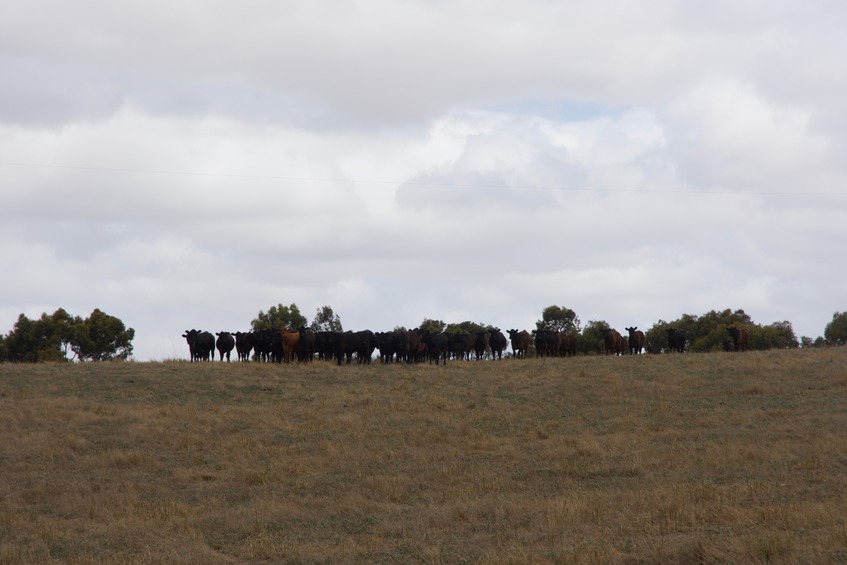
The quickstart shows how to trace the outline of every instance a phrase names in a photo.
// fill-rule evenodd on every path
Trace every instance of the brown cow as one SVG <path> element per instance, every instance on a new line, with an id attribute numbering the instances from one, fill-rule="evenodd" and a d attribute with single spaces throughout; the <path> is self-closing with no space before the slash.
<path id="1" fill-rule="evenodd" d="M 286 364 L 292 362 L 295 358 L 297 346 L 300 338 L 300 331 L 290 331 L 284 328 L 280 330 L 280 334 L 282 341 L 282 348 L 283 360 Z"/>
<path id="2" fill-rule="evenodd" d="M 532 343 L 531 335 L 525 330 L 519 331 L 515 329 L 510 329 L 508 332 L 512 343 L 513 353 L 516 358 L 525 357 Z"/>
<path id="3" fill-rule="evenodd" d="M 558 345 L 559 355 L 564 356 L 575 356 L 576 354 L 577 339 L 575 334 L 562 332 L 558 334 Z"/>
<path id="4" fill-rule="evenodd" d="M 748 349 L 749 341 L 750 337 L 749 330 L 745 328 L 738 328 L 733 326 L 726 329 L 733 341 L 734 349 L 737 353 L 739 351 L 743 352 Z"/>
<path id="5" fill-rule="evenodd" d="M 623 354 L 624 350 L 622 337 L 619 332 L 611 328 L 605 328 L 603 331 L 606 355 L 611 354 L 616 355 Z"/>
<path id="6" fill-rule="evenodd" d="M 645 336 L 643 332 L 637 329 L 637 327 L 628 327 L 624 329 L 628 331 L 628 343 L 630 354 L 641 354 L 645 340 Z"/>
<path id="7" fill-rule="evenodd" d="M 406 360 L 410 363 L 414 363 L 422 360 L 425 349 L 425 344 L 422 343 L 422 333 L 419 328 L 406 331 L 405 333 L 406 339 Z"/>

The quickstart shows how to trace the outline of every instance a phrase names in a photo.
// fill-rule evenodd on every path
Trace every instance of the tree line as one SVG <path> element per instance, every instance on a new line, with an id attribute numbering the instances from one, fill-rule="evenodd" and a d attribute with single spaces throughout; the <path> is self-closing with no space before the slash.
<path id="1" fill-rule="evenodd" d="M 118 318 L 96 309 L 87 317 L 73 316 L 60 307 L 52 314 L 45 313 L 35 320 L 20 314 L 12 330 L 7 335 L 0 335 L 0 362 L 99 361 L 131 358 L 135 329 L 128 327 Z M 659 320 L 645 330 L 645 352 L 659 353 L 667 350 L 667 328 L 683 329 L 688 337 L 687 350 L 694 353 L 723 350 L 729 326 L 744 326 L 750 333 L 749 349 L 812 347 L 847 344 L 847 312 L 835 312 L 822 335 L 814 339 L 804 336 L 798 339 L 790 322 L 783 321 L 765 325 L 756 323 L 741 309 L 735 310 L 728 309 L 720 311 L 713 310 L 702 315 L 685 314 L 673 321 Z M 604 330 L 611 328 L 605 320 L 589 321 L 583 326 L 575 311 L 564 306 L 551 305 L 544 309 L 535 329 L 569 333 L 577 336 L 577 353 L 590 354 L 604 351 Z M 295 303 L 286 306 L 281 303 L 257 314 L 250 324 L 252 332 L 272 329 L 308 327 L 314 331 L 342 332 L 343 328 L 340 318 L 329 305 L 318 308 L 310 324 Z M 437 319 L 425 318 L 417 328 L 434 333 L 473 333 L 491 331 L 496 327 L 491 324 L 469 321 L 449 323 Z M 401 325 L 393 330 L 405 331 Z"/>

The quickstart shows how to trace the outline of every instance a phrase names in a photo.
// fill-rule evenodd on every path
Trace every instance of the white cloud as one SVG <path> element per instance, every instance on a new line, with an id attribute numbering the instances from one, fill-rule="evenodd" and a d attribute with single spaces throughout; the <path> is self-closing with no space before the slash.
<path id="1" fill-rule="evenodd" d="M 583 320 L 604 319 L 620 327 L 730 307 L 746 309 L 759 322 L 794 320 L 797 332 L 817 336 L 839 306 L 840 244 L 845 238 L 845 86 L 839 56 L 846 42 L 838 24 L 846 9 L 824 2 L 712 3 L 708 5 L 592 3 L 363 2 L 251 3 L 106 4 L 92 0 L 80 3 L 27 2 L 0 22 L 0 67 L 11 86 L 0 92 L 1 258 L 8 274 L 0 282 L 0 331 L 7 331 L 21 311 L 33 316 L 61 307 L 82 316 L 99 306 L 137 329 L 136 352 L 141 359 L 182 356 L 184 328 L 243 329 L 261 308 L 295 302 L 309 318 L 318 306 L 331 305 L 348 329 L 414 326 L 425 317 L 469 319 L 509 327 L 529 327 L 550 303 L 572 307 Z"/>

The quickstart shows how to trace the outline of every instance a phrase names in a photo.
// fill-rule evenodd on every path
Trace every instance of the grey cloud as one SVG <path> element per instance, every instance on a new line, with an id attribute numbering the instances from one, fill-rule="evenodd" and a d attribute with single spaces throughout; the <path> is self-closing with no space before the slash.
<path id="1" fill-rule="evenodd" d="M 62 85 L 92 88 L 90 95 L 79 97 L 79 88 L 66 88 L 63 101 L 48 97 L 59 115 L 84 110 L 101 98 L 111 104 L 129 97 L 150 110 L 197 112 L 199 107 L 243 117 L 259 110 L 272 118 L 299 120 L 295 105 L 310 104 L 299 119 L 325 125 L 329 119 L 361 124 L 393 124 L 427 120 L 452 108 L 506 102 L 517 97 L 567 97 L 609 105 L 655 103 L 671 92 L 684 90 L 709 75 L 757 76 L 751 70 L 766 69 L 761 60 L 779 60 L 781 41 L 799 46 L 805 61 L 816 60 L 820 49 L 837 50 L 838 34 L 820 34 L 813 4 L 798 12 L 786 4 L 769 5 L 767 12 L 723 6 L 703 9 L 658 7 L 647 11 L 638 6 L 558 5 L 543 2 L 491 5 L 482 14 L 472 2 L 442 4 L 377 2 L 342 7 L 332 1 L 251 9 L 220 4 L 176 2 L 166 10 L 121 8 L 92 1 L 72 8 L 57 3 L 47 24 L 35 8 L 21 7 L 5 23 L 3 36 L 16 53 L 48 63 L 18 68 L 15 75 L 55 74 Z M 809 65 L 780 65 L 755 80 L 764 87 L 771 76 L 808 72 Z M 63 60 L 77 61 L 76 80 L 61 79 Z M 812 84 L 830 84 L 825 72 L 811 75 Z M 44 77 L 23 92 L 36 94 Z M 793 26 L 794 20 L 807 22 L 805 26 Z M 829 5 L 826 11 L 844 12 Z M 153 93 L 144 86 L 157 85 Z"/>
<path id="2" fill-rule="evenodd" d="M 40 127 L 56 127 L 72 121 L 105 119 L 117 112 L 125 102 L 126 92 L 125 78 L 120 71 L 109 71 L 84 63 L 78 63 L 24 56 L 0 55 L 0 74 L 5 77 L 4 87 L 0 92 L 0 122 L 21 125 L 32 125 Z"/>
<path id="3" fill-rule="evenodd" d="M 137 328 L 139 359 L 183 355 L 185 328 L 240 329 L 270 304 L 296 302 L 307 315 L 330 303 L 349 329 L 416 325 L 424 316 L 469 319 L 529 329 L 549 303 L 573 307 L 582 319 L 641 325 L 716 308 L 744 308 L 761 322 L 789 319 L 799 333 L 817 336 L 838 306 L 844 207 L 844 86 L 837 55 L 842 35 L 833 33 L 843 8 L 822 4 L 720 5 L 580 5 L 540 2 L 495 4 L 419 2 L 239 4 L 181 2 L 148 8 L 92 2 L 52 5 L 53 18 L 42 19 L 43 4 L 24 3 L 0 23 L 3 69 L 14 83 L 0 94 L 1 259 L 9 274 L 0 281 L 0 331 L 7 331 L 20 311 L 34 316 L 60 306 L 82 315 L 99 306 Z"/>

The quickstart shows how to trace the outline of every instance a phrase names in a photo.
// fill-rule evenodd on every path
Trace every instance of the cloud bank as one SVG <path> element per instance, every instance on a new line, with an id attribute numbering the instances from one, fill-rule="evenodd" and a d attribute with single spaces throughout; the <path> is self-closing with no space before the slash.
<path id="1" fill-rule="evenodd" d="M 790 320 L 798 335 L 819 336 L 842 300 L 845 188 L 845 77 L 840 71 L 846 9 L 837 3 L 739 2 L 698 6 L 667 2 L 650 3 L 302 2 L 120 4 L 90 1 L 75 3 L 36 2 L 18 6 L 0 24 L 0 67 L 10 87 L 0 90 L 0 259 L 7 273 L 0 283 L 0 331 L 7 332 L 21 311 L 33 317 L 60 307 L 83 316 L 98 307 L 136 328 L 136 357 L 143 360 L 188 356 L 180 333 L 191 326 L 215 331 L 245 329 L 261 308 L 295 302 L 310 319 L 319 306 L 331 305 L 347 329 L 412 327 L 426 317 L 530 328 L 548 304 L 566 305 L 583 319 L 638 326 L 714 309 L 743 308 L 759 323 Z"/>

